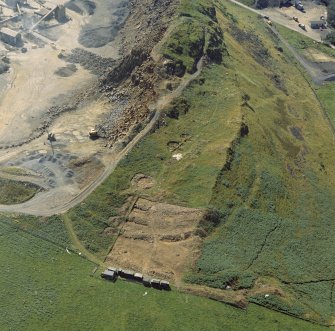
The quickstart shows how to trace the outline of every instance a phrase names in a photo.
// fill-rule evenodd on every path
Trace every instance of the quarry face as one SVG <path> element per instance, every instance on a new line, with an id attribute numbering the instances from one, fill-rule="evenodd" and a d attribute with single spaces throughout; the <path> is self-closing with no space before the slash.
<path id="1" fill-rule="evenodd" d="M 160 89 L 154 46 L 161 40 L 172 17 L 175 0 L 162 2 L 117 0 L 100 2 L 71 0 L 51 2 L 40 0 L 8 0 L 2 8 L 0 23 L 0 175 L 12 180 L 33 182 L 43 188 L 30 200 L 18 205 L 0 207 L 1 211 L 17 211 L 43 215 L 50 215 L 63 212 L 77 204 L 105 179 L 132 145 L 145 133 L 158 118 L 155 109 L 164 107 L 168 99 L 158 102 L 156 88 Z M 13 168 L 11 176 L 7 173 L 7 168 Z"/>
<path id="2" fill-rule="evenodd" d="M 29 172 L 28 180 L 37 181 L 45 190 L 39 195 L 47 197 L 47 206 L 54 206 L 69 200 L 95 179 L 105 168 L 109 152 L 104 149 L 105 142 L 89 138 L 89 134 L 104 113 L 113 111 L 113 103 L 99 92 L 99 79 L 104 71 L 109 69 L 119 57 L 121 43 L 118 33 L 128 15 L 128 1 L 99 2 L 71 0 L 67 2 L 61 0 L 53 2 L 37 1 L 7 0 L 0 14 L 0 102 L 0 169 L 8 167 L 22 168 Z"/>

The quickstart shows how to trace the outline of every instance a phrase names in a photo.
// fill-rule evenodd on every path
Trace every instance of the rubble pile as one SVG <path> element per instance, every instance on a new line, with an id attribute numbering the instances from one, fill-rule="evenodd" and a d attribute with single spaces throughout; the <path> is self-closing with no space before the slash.
<path id="1" fill-rule="evenodd" d="M 144 1 L 136 0 L 130 1 L 130 14 L 123 28 L 120 32 L 122 41 L 122 53 L 125 54 L 116 64 L 101 77 L 101 91 L 116 105 L 108 116 L 97 127 L 100 136 L 104 137 L 109 141 L 108 145 L 111 146 L 119 139 L 127 135 L 129 128 L 146 120 L 152 111 L 149 106 L 156 100 L 157 94 L 154 87 L 159 85 L 159 81 L 162 79 L 161 70 L 161 64 L 154 61 L 150 55 L 153 48 L 162 38 L 167 28 L 170 21 L 173 17 L 177 0 L 148 0 Z"/>
<path id="2" fill-rule="evenodd" d="M 62 58 L 68 62 L 75 64 L 79 64 L 88 70 L 101 77 L 107 71 L 114 67 L 117 63 L 115 59 L 109 58 L 104 58 L 91 52 L 85 50 L 80 48 L 76 48 L 71 51 L 71 53 L 67 54 L 60 53 L 58 57 Z"/>

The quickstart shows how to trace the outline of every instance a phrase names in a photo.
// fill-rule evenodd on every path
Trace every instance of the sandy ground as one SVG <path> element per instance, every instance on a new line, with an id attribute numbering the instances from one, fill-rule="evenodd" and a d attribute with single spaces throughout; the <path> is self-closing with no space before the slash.
<path id="1" fill-rule="evenodd" d="M 45 114 L 51 106 L 61 105 L 65 96 L 90 84 L 98 78 L 77 64 L 75 72 L 67 77 L 62 77 L 54 74 L 58 69 L 66 66 L 66 62 L 57 56 L 62 52 L 69 52 L 75 48 L 82 48 L 101 56 L 106 56 L 114 58 L 118 57 L 118 42 L 108 42 L 106 25 L 114 25 L 113 20 L 122 20 L 121 14 L 113 16 L 115 12 L 120 13 L 121 0 L 115 0 L 111 6 L 108 2 L 97 3 L 93 16 L 86 13 L 80 14 L 72 10 L 67 10 L 68 22 L 61 24 L 54 19 L 40 24 L 31 34 L 45 43 L 44 47 L 36 46 L 33 41 L 29 41 L 23 34 L 24 46 L 28 51 L 24 54 L 18 49 L 9 52 L 4 48 L 4 44 L 0 44 L 1 49 L 11 61 L 10 74 L 2 75 L 0 85 L 0 147 L 9 146 L 27 140 L 33 131 L 42 125 L 45 120 Z M 94 38 L 103 40 L 98 48 L 93 47 L 85 48 L 80 42 L 80 35 L 84 29 L 99 34 Z M 28 0 L 30 7 L 22 7 L 28 16 L 23 21 L 37 20 L 36 16 L 30 19 L 34 12 L 42 7 L 32 0 Z M 51 9 L 58 4 L 65 4 L 65 0 L 48 1 L 43 5 Z M 27 23 L 13 22 L 9 27 L 16 29 L 21 25 Z"/>
<path id="2" fill-rule="evenodd" d="M 132 211 L 129 216 L 129 220 L 124 226 L 111 252 L 107 257 L 106 262 L 112 265 L 125 267 L 144 274 L 154 275 L 165 278 L 171 279 L 178 283 L 182 273 L 195 261 L 201 240 L 195 233 L 199 221 L 202 217 L 202 211 L 197 209 L 186 208 L 174 205 L 153 202 L 143 199 L 139 199 L 136 203 Z"/>
<path id="3" fill-rule="evenodd" d="M 39 179 L 40 185 L 44 187 L 47 191 L 40 193 L 43 204 L 46 208 L 51 208 L 67 202 L 67 201 L 75 196 L 86 186 L 100 174 L 109 162 L 108 159 L 108 153 L 103 153 L 105 149 L 101 140 L 93 141 L 89 139 L 88 134 L 89 129 L 94 125 L 101 113 L 107 110 L 110 106 L 106 100 L 98 100 L 88 104 L 81 109 L 75 112 L 66 113 L 58 118 L 51 127 L 52 132 L 55 133 L 56 141 L 51 145 L 47 140 L 45 135 L 26 144 L 20 147 L 4 150 L 0 150 L 0 169 L 13 166 L 32 171 Z M 39 197 L 37 196 L 31 202 L 27 202 L 27 207 L 31 203 L 38 206 Z M 26 180 L 30 179 L 25 176 L 22 177 Z M 15 179 L 19 179 L 18 175 Z"/>
<path id="4" fill-rule="evenodd" d="M 70 77 L 63 78 L 53 74 L 60 67 L 64 66 L 64 62 L 57 57 L 57 51 L 49 47 L 33 49 L 27 53 L 15 53 L 10 55 L 12 63 L 11 72 L 9 79 L 9 87 L 0 102 L 0 147 L 17 143 L 28 138 L 31 134 L 41 123 L 44 119 L 43 116 L 50 106 L 57 104 L 56 98 L 63 94 L 68 93 L 71 89 L 78 88 L 84 83 L 93 78 L 89 72 L 80 68 Z"/>
<path id="5" fill-rule="evenodd" d="M 31 171 L 31 176 L 21 176 L 26 180 L 39 183 L 45 190 L 24 206 L 28 209 L 33 208 L 38 214 L 39 204 L 44 205 L 46 210 L 66 203 L 77 195 L 103 173 L 104 169 L 110 165 L 112 159 L 110 152 L 105 150 L 104 142 L 89 139 L 88 133 L 105 113 L 112 111 L 113 107 L 110 101 L 98 95 L 85 100 L 85 91 L 96 84 L 98 77 L 78 64 L 66 78 L 54 73 L 68 64 L 58 56 L 62 52 L 69 52 L 75 48 L 85 49 L 79 42 L 79 34 L 85 26 L 100 21 L 101 13 L 107 18 L 108 12 L 97 3 L 98 15 L 80 14 L 67 9 L 68 22 L 61 24 L 54 20 L 44 23 L 31 33 L 43 42 L 44 46 L 23 36 L 26 52 L 21 52 L 20 48 L 8 49 L 0 42 L 0 51 L 10 59 L 10 71 L 0 76 L 0 148 L 0 165 L 0 169 L 14 166 Z M 52 145 L 48 142 L 46 133 L 40 137 L 29 142 L 29 138 L 35 135 L 36 129 L 42 127 L 50 117 L 48 113 L 50 107 L 71 104 L 74 98 L 79 100 L 79 105 L 75 111 L 63 113 L 52 122 L 48 129 L 55 134 L 56 140 Z M 86 49 L 100 55 L 106 55 L 113 57 L 118 55 L 118 43 L 108 43 L 103 47 Z M 40 7 L 36 2 L 29 1 L 31 8 L 23 9 L 32 12 Z M 57 4 L 64 4 L 65 0 L 44 3 L 50 9 Z M 12 28 L 17 29 L 20 23 L 13 23 Z M 20 180 L 20 175 L 10 177 Z M 2 172 L 2 176 L 10 176 Z M 7 148 L 14 145 L 20 146 Z"/>
<path id="6" fill-rule="evenodd" d="M 49 43 L 41 48 L 37 48 L 32 43 L 26 42 L 25 46 L 29 51 L 22 54 L 19 50 L 6 53 L 11 61 L 11 71 L 7 79 L 8 87 L 0 101 L 0 146 L 15 144 L 28 138 L 35 129 L 40 126 L 45 119 L 43 116 L 50 107 L 62 102 L 62 96 L 68 93 L 72 90 L 79 89 L 86 83 L 92 80 L 96 79 L 91 73 L 78 66 L 76 72 L 69 77 L 61 77 L 54 74 L 57 69 L 67 64 L 57 56 L 61 50 L 69 51 L 73 48 L 80 46 L 78 39 L 79 34 L 82 27 L 85 23 L 86 18 L 70 11 L 66 14 L 72 19 L 65 24 L 57 27 L 59 38 L 55 41 L 42 37 L 35 31 L 36 36 Z"/>

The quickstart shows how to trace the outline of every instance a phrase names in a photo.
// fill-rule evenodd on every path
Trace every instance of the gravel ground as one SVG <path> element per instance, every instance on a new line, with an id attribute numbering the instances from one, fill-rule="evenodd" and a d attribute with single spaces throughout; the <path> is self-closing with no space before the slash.
<path id="1" fill-rule="evenodd" d="M 95 10 L 94 15 L 90 17 L 88 24 L 84 26 L 81 32 L 79 37 L 79 41 L 84 47 L 89 48 L 96 48 L 104 46 L 110 42 L 114 40 L 118 32 L 122 26 L 129 13 L 128 8 L 128 1 L 124 0 L 116 0 L 111 2 L 105 1 L 97 2 Z"/>
<path id="2" fill-rule="evenodd" d="M 86 69 L 99 76 L 103 75 L 105 72 L 115 66 L 116 62 L 114 59 L 108 58 L 104 58 L 100 56 L 86 50 L 78 48 L 74 48 L 70 54 L 66 55 L 62 55 L 67 62 L 83 65 L 82 66 Z"/>

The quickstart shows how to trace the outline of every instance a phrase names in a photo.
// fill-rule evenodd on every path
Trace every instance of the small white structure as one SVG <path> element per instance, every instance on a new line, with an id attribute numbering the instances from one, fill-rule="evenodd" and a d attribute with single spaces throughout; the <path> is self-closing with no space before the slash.
<path id="1" fill-rule="evenodd" d="M 180 153 L 178 153 L 171 156 L 178 161 L 182 159 L 183 157 L 184 156 Z"/>

